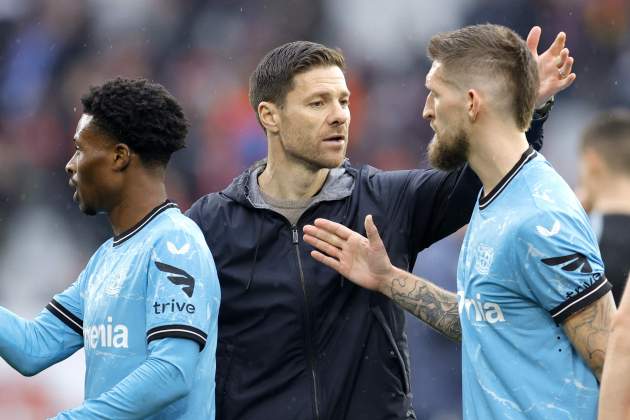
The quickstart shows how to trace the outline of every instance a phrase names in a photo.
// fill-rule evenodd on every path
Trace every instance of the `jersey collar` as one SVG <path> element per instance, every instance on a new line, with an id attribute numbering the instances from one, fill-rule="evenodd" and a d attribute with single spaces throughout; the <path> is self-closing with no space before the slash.
<path id="1" fill-rule="evenodd" d="M 521 169 L 529 162 L 537 156 L 537 152 L 530 146 L 523 154 L 519 160 L 514 166 L 500 181 L 487 195 L 484 195 L 483 187 L 482 189 L 481 196 L 479 200 L 479 209 L 482 210 L 489 206 L 492 201 L 494 201 Z"/>
<path id="2" fill-rule="evenodd" d="M 167 199 L 167 200 L 153 209 L 145 216 L 135 225 L 129 229 L 113 238 L 113 246 L 117 246 L 121 244 L 129 239 L 139 232 L 145 226 L 149 223 L 161 213 L 166 210 L 172 208 L 178 208 L 177 204 Z"/>

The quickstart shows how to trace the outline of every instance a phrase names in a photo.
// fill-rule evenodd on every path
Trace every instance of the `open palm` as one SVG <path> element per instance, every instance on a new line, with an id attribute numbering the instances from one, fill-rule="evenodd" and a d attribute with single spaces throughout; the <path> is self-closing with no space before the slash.
<path id="1" fill-rule="evenodd" d="M 540 27 L 536 26 L 531 29 L 526 42 L 529 49 L 536 61 L 539 75 L 540 85 L 536 101 L 536 107 L 542 106 L 549 98 L 570 86 L 576 80 L 576 74 L 571 72 L 574 60 L 570 55 L 569 49 L 565 48 L 566 40 L 566 34 L 562 32 L 558 34 L 553 42 L 547 50 L 539 55 L 537 51 L 542 31 Z"/>
<path id="2" fill-rule="evenodd" d="M 304 230 L 304 240 L 317 249 L 310 253 L 313 258 L 335 270 L 353 282 L 363 287 L 373 290 L 379 290 L 388 278 L 393 268 L 371 215 L 367 215 L 365 223 L 367 238 L 340 224 L 324 219 L 316 219 L 313 225 L 305 225 Z"/>

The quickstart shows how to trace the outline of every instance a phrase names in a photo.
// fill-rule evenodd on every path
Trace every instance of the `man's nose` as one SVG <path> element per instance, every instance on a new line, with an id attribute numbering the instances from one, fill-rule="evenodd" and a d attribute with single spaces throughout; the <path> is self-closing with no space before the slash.
<path id="1" fill-rule="evenodd" d="M 72 174 L 76 173 L 75 160 L 75 156 L 73 155 L 70 160 L 66 163 L 65 168 L 66 173 L 70 175 L 74 175 Z"/>
<path id="2" fill-rule="evenodd" d="M 332 125 L 341 125 L 345 124 L 348 120 L 350 115 L 350 111 L 347 105 L 344 106 L 338 103 L 333 105 L 333 109 L 329 116 L 329 123 Z"/>
<path id="3" fill-rule="evenodd" d="M 429 102 L 429 98 L 426 99 L 424 107 L 422 111 L 422 117 L 427 120 L 430 120 L 434 118 L 433 111 L 432 107 Z"/>

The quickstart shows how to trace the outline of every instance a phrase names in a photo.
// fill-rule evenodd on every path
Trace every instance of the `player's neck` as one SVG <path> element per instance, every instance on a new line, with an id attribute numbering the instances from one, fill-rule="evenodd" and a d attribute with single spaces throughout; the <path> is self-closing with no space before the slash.
<path id="1" fill-rule="evenodd" d="M 598 191 L 596 200 L 593 207 L 593 210 L 604 214 L 626 214 L 630 215 L 630 178 L 616 178 L 606 180 L 606 182 L 601 183 Z"/>
<path id="2" fill-rule="evenodd" d="M 119 199 L 107 213 L 114 235 L 117 236 L 133 227 L 155 208 L 167 200 L 167 196 L 165 184 L 154 178 L 150 177 L 139 176 L 121 192 Z"/>
<path id="3" fill-rule="evenodd" d="M 492 128 L 471 136 L 470 148 L 468 161 L 472 169 L 479 177 L 483 185 L 484 195 L 493 190 L 497 185 L 517 163 L 529 146 L 525 134 L 514 129 L 498 127 Z"/>
<path id="4" fill-rule="evenodd" d="M 303 163 L 288 159 L 278 159 L 270 154 L 266 166 L 263 172 L 259 175 L 258 180 L 259 185 L 262 191 L 269 196 L 279 200 L 296 201 L 312 197 L 320 191 L 329 173 L 329 169 L 323 168 L 312 168 L 308 167 Z"/>

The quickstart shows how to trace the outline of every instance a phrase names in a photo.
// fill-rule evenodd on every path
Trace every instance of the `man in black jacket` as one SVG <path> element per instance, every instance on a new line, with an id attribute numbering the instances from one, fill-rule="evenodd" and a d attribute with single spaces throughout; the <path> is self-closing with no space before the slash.
<path id="1" fill-rule="evenodd" d="M 394 265 L 411 270 L 419 251 L 460 228 L 468 221 L 481 184 L 470 168 L 448 172 L 433 170 L 380 171 L 369 166 L 353 167 L 345 159 L 350 119 L 349 94 L 345 81 L 343 56 L 338 52 L 316 43 L 297 41 L 276 48 L 262 59 L 250 80 L 250 100 L 268 140 L 268 156 L 235 179 L 225 190 L 202 197 L 186 213 L 201 226 L 216 262 L 222 291 L 217 357 L 217 420 L 281 419 L 415 419 L 411 403 L 408 354 L 403 311 L 384 296 L 354 286 L 332 270 L 310 258 L 311 247 L 301 241 L 301 228 L 320 216 L 362 232 L 364 216 L 371 213 L 384 228 L 383 239 Z M 538 58 L 542 85 L 537 104 L 545 103 L 547 98 L 571 84 L 557 75 L 569 58 L 562 33 L 546 53 Z M 536 116 L 527 137 L 540 149 L 544 114 Z M 536 50 L 540 33 L 538 28 L 529 33 L 530 49 Z"/>

